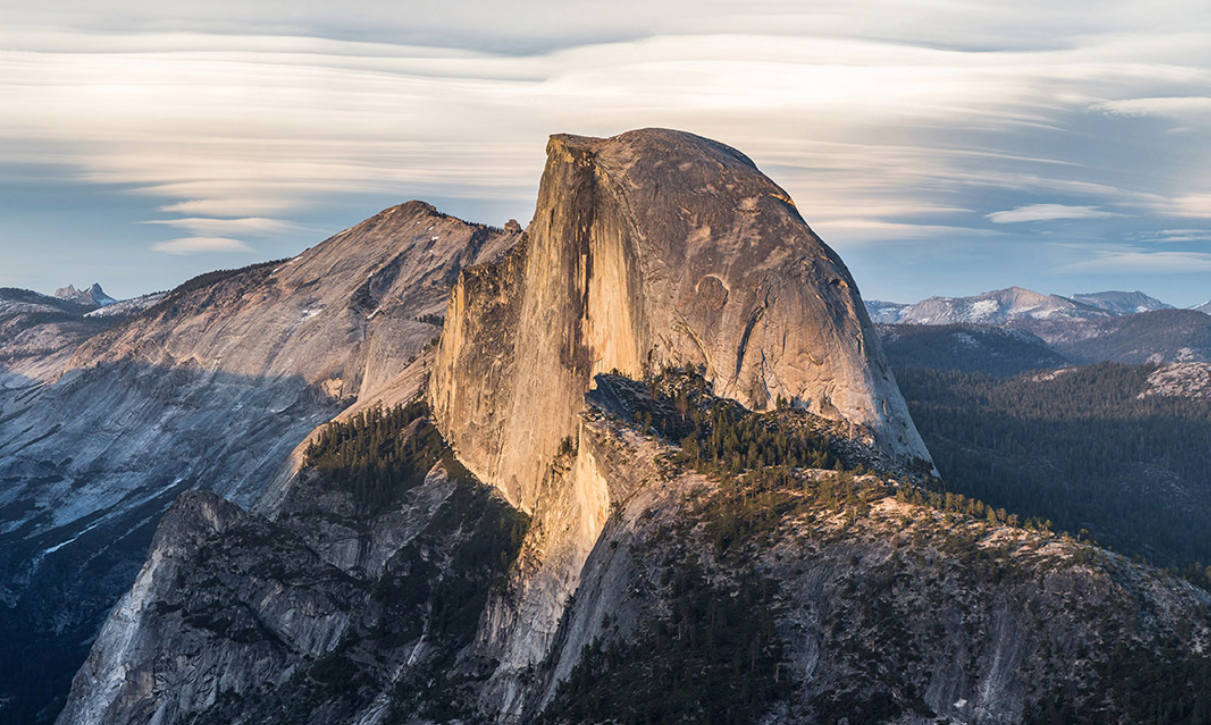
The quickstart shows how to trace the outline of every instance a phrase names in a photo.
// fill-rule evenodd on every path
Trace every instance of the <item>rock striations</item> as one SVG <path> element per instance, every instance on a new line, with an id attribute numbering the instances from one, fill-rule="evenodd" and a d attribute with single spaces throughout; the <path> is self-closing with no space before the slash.
<path id="1" fill-rule="evenodd" d="M 497 264 L 465 270 L 452 294 L 428 389 L 437 423 L 465 464 L 483 480 L 499 487 L 514 506 L 534 515 L 534 526 L 520 561 L 531 567 L 488 634 L 501 665 L 496 678 L 504 714 L 519 717 L 523 698 L 515 697 L 516 678 L 546 657 L 583 566 L 618 498 L 588 445 L 565 470 L 553 473 L 552 464 L 563 447 L 582 438 L 579 419 L 595 374 L 618 371 L 636 378 L 686 364 L 702 369 L 717 392 L 755 410 L 771 409 L 780 397 L 809 412 L 851 425 L 853 434 L 899 460 L 928 459 L 846 267 L 803 221 L 788 196 L 739 151 L 692 134 L 649 128 L 606 139 L 561 135 L 552 136 L 533 221 L 515 250 Z"/>

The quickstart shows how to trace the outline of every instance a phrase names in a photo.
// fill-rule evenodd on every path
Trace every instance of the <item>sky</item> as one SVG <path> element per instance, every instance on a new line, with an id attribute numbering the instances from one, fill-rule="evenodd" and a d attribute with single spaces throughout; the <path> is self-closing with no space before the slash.
<path id="1" fill-rule="evenodd" d="M 531 217 L 549 133 L 607 136 L 642 127 L 678 127 L 741 149 L 792 196 L 805 219 L 844 258 L 865 298 L 910 302 L 934 295 L 961 296 L 1015 285 L 1055 294 L 1138 289 L 1179 307 L 1211 299 L 1211 5 L 1203 0 L 996 0 L 827 0 L 689 0 L 514 2 L 229 0 L 0 0 L 0 285 L 42 290 L 97 282 L 119 299 L 171 287 L 201 272 L 294 255 L 390 205 L 419 198 L 461 218 L 498 225 Z"/>

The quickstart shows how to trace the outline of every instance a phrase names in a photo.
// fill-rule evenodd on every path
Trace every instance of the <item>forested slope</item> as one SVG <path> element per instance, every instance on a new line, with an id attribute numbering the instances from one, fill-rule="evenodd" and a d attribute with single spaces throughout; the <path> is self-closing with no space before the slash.
<path id="1" fill-rule="evenodd" d="M 898 370 L 896 374 L 915 421 L 948 487 L 1022 515 L 1050 519 L 1056 527 L 1078 535 L 1083 529 L 1100 543 L 1128 555 L 1140 555 L 1158 564 L 1183 566 L 1211 562 L 1211 401 L 1181 396 L 1142 395 L 1156 366 L 1130 366 L 1108 363 L 1002 380 L 983 374 L 924 370 Z"/>

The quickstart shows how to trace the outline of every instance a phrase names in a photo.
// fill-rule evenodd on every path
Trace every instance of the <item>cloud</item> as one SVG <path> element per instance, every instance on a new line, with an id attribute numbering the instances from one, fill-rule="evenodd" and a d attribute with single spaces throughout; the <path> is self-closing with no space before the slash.
<path id="1" fill-rule="evenodd" d="M 1131 117 L 1161 117 L 1192 123 L 1211 121 L 1211 97 L 1201 96 L 1184 96 L 1180 97 L 1157 97 L 1124 99 L 1094 104 L 1093 109 L 1112 115 Z"/>
<path id="2" fill-rule="evenodd" d="M 1094 258 L 1063 265 L 1054 270 L 1058 272 L 1082 272 L 1138 274 L 1162 274 L 1201 273 L 1211 272 L 1211 254 L 1191 252 L 1152 252 L 1129 250 L 1102 250 L 1094 253 Z"/>
<path id="3" fill-rule="evenodd" d="M 1175 216 L 1193 218 L 1202 218 L 1211 219 L 1211 193 L 1195 193 L 1179 196 L 1168 203 L 1161 206 L 1161 211 Z"/>
<path id="4" fill-rule="evenodd" d="M 339 7 L 274 0 L 185 5 L 141 0 L 19 1 L 0 28 L 0 167 L 22 163 L 68 170 L 75 181 L 135 195 L 136 220 L 155 218 L 189 239 L 253 239 L 265 251 L 292 225 L 351 222 L 351 210 L 388 199 L 422 198 L 458 208 L 468 218 L 499 223 L 510 216 L 526 220 L 543 166 L 545 137 L 554 131 L 607 135 L 646 125 L 687 129 L 739 147 L 796 199 L 805 218 L 830 242 L 892 246 L 901 240 L 959 240 L 976 235 L 972 223 L 1131 217 L 1135 229 L 1198 226 L 1152 216 L 1211 217 L 1211 134 L 1165 134 L 1138 117 L 1169 117 L 1198 127 L 1211 78 L 1210 44 L 1211 8 L 1170 0 L 1155 6 L 1082 0 L 1024 0 L 1011 6 L 943 0 L 872 0 L 860 8 L 822 1 L 622 0 L 593 12 L 531 0 L 507 4 L 405 0 L 406 12 L 384 15 L 375 0 L 350 0 Z M 1084 206 L 1050 204 L 1013 207 L 1031 198 L 1077 201 Z M 1034 231 L 1003 225 L 983 234 Z"/>
<path id="5" fill-rule="evenodd" d="M 201 253 L 252 253 L 256 251 L 240 240 L 220 237 L 187 237 L 156 243 L 151 246 L 154 251 L 175 255 L 185 255 Z"/>
<path id="6" fill-rule="evenodd" d="M 171 226 L 189 231 L 204 237 L 212 237 L 225 234 L 271 236 L 300 230 L 300 225 L 281 220 L 261 217 L 251 217 L 231 219 L 223 219 L 191 217 L 190 218 L 159 220 L 149 220 L 142 223 L 149 224 Z"/>
<path id="7" fill-rule="evenodd" d="M 945 240 L 966 241 L 998 235 L 997 231 L 975 228 L 938 225 L 888 222 L 875 219 L 827 219 L 811 225 L 829 245 L 851 247 L 866 244 L 905 242 L 925 240 L 935 243 Z"/>
<path id="8" fill-rule="evenodd" d="M 995 212 L 985 215 L 990 220 L 998 224 L 1040 221 L 1075 219 L 1102 219 L 1123 216 L 1122 214 L 1104 211 L 1095 206 L 1075 206 L 1056 204 L 1032 204 L 1034 205 L 1021 206 L 1011 210 Z"/>
<path id="9" fill-rule="evenodd" d="M 652 38 L 635 22 L 621 41 L 592 42 L 521 56 L 450 47 L 422 47 L 291 35 L 158 32 L 64 34 L 94 52 L 0 54 L 0 85 L 7 86 L 5 135 L 17 148 L 51 148 L 56 160 L 77 163 L 88 182 L 127 184 L 164 200 L 163 210 L 188 216 L 287 217 L 336 194 L 361 193 L 527 199 L 541 167 L 542 139 L 551 131 L 609 134 L 646 124 L 680 127 L 721 138 L 762 159 L 803 159 L 805 172 L 795 197 L 814 197 L 844 185 L 851 193 L 843 202 L 854 212 L 892 205 L 964 208 L 972 184 L 994 188 L 1069 185 L 1111 188 L 1090 177 L 1080 158 L 1043 158 L 1014 148 L 1013 139 L 1033 129 L 1062 128 L 1064 109 L 1085 109 L 1085 87 L 1135 83 L 1149 68 L 1088 59 L 1076 51 L 976 53 L 858 37 L 851 19 L 821 8 L 781 19 L 764 6 L 765 21 L 744 23 L 749 34 L 712 35 L 725 25 L 716 6 L 696 33 L 685 27 Z M 836 37 L 810 30 L 812 20 L 850 28 Z M 784 22 L 802 26 L 813 42 L 782 34 Z"/>
<path id="10" fill-rule="evenodd" d="M 1211 241 L 1211 229 L 1167 229 L 1154 232 L 1143 233 L 1137 236 L 1142 242 L 1163 243 L 1183 243 L 1207 241 Z"/>
<path id="11" fill-rule="evenodd" d="M 576 45 L 637 40 L 658 35 L 732 32 L 789 36 L 815 35 L 826 38 L 870 38 L 940 47 L 963 47 L 984 50 L 1068 47 L 1081 37 L 1108 37 L 1119 43 L 1143 33 L 1171 35 L 1208 27 L 1211 15 L 1204 5 L 1186 0 L 1155 0 L 1147 4 L 1090 0 L 1021 0 L 1012 4 L 942 0 L 871 0 L 853 8 L 822 0 L 780 0 L 739 4 L 722 0 L 615 0 L 607 5 L 576 0 L 555 7 L 547 0 L 514 0 L 508 3 L 474 0 L 452 3 L 435 0 L 407 0 L 398 4 L 400 12 L 384 13 L 381 0 L 346 0 L 340 3 L 300 3 L 289 0 L 211 0 L 206 3 L 170 3 L 145 0 L 58 0 L 52 4 L 33 0 L 8 0 L 5 27 L 21 20 L 30 25 L 96 30 L 127 29 L 143 34 L 204 30 L 217 34 L 309 35 L 331 39 L 367 38 L 420 45 L 460 47 L 511 54 L 533 54 Z M 106 38 L 92 38 L 92 44 L 103 43 Z"/>

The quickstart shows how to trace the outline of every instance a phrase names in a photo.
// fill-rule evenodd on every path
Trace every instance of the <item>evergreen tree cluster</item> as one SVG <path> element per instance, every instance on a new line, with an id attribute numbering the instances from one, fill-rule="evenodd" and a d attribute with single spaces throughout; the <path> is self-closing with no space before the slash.
<path id="1" fill-rule="evenodd" d="M 711 387 L 699 370 L 688 365 L 668 369 L 647 381 L 648 396 L 630 396 L 627 402 L 634 409 L 633 420 L 644 431 L 653 432 L 681 445 L 681 454 L 675 461 L 705 472 L 736 474 L 746 470 L 775 466 L 814 468 L 832 468 L 842 466 L 827 437 L 816 430 L 809 414 L 792 410 L 783 400 L 777 410 L 766 413 L 753 413 L 734 401 L 714 396 Z"/>
<path id="2" fill-rule="evenodd" d="M 438 430 L 427 420 L 428 406 L 423 400 L 416 400 L 405 405 L 388 408 L 376 407 L 359 413 L 346 421 L 329 423 L 307 448 L 305 464 L 322 474 L 322 482 L 327 488 L 351 491 L 355 501 L 370 514 L 380 513 L 405 492 L 423 483 L 425 475 L 441 459 L 452 479 L 469 480 L 473 477 L 456 459 L 445 444 Z"/>
<path id="3" fill-rule="evenodd" d="M 755 469 L 738 475 L 723 476 L 718 489 L 700 513 L 707 522 L 707 531 L 719 555 L 725 553 L 736 544 L 758 535 L 773 532 L 786 517 L 814 511 L 848 512 L 851 516 L 867 515 L 871 502 L 889 495 L 892 489 L 886 481 L 874 476 L 856 476 L 850 471 L 815 475 L 787 466 L 779 465 Z"/>
<path id="4" fill-rule="evenodd" d="M 586 646 L 576 667 L 564 681 L 540 720 L 542 724 L 610 722 L 625 725 L 680 723 L 687 725 L 748 725 L 757 721 L 772 703 L 784 696 L 789 686 L 788 678 L 778 678 L 782 652 L 771 610 L 777 585 L 748 571 L 734 586 L 711 586 L 696 560 L 668 567 L 661 582 L 668 595 L 670 615 L 648 622 L 630 640 Z"/>
<path id="5" fill-rule="evenodd" d="M 613 373 L 602 380 L 633 412 L 633 420 L 641 430 L 680 442 L 680 450 L 669 458 L 671 465 L 688 467 L 713 477 L 720 485 L 700 512 L 718 554 L 723 554 L 739 542 L 773 531 L 787 517 L 821 509 L 856 516 L 868 514 L 872 501 L 894 494 L 902 502 L 1013 526 L 1023 523 L 1018 515 L 958 492 L 948 491 L 938 479 L 926 479 L 922 485 L 890 482 L 885 476 L 869 473 L 861 462 L 848 463 L 829 436 L 827 423 L 780 400 L 774 412 L 752 413 L 734 401 L 717 397 L 699 370 L 688 366 L 670 368 L 641 383 Z M 1028 529 L 1050 532 L 1052 522 L 1033 516 L 1023 522 Z"/>
<path id="6" fill-rule="evenodd" d="M 1099 725 L 1106 722 L 1125 722 L 1134 725 L 1204 725 L 1211 721 L 1211 657 L 1190 652 L 1188 647 L 1175 642 L 1157 652 L 1119 644 L 1097 667 L 1098 689 L 1105 693 L 1105 698 L 1085 697 L 1086 706 L 1074 706 L 1077 699 L 1067 683 L 1059 683 L 1052 694 L 1024 718 L 1025 725 Z"/>
<path id="7" fill-rule="evenodd" d="M 1003 380 L 982 374 L 918 370 L 895 371 L 915 422 L 949 488 L 1024 517 L 1055 522 L 1056 528 L 1077 535 L 1085 529 L 1099 542 L 1121 552 L 1178 568 L 1190 579 L 1206 587 L 1208 578 L 1201 562 L 1211 562 L 1211 401 L 1196 399 L 1140 395 L 1154 366 L 1129 366 L 1109 363 L 1062 371 L 1052 377 L 1028 375 Z"/>

